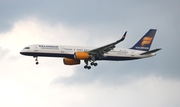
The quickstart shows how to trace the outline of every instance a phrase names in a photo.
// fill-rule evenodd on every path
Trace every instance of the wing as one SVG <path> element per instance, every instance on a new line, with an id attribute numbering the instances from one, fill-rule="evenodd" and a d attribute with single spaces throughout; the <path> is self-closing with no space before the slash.
<path id="1" fill-rule="evenodd" d="M 126 31 L 122 37 L 122 38 L 118 40 L 115 42 L 109 44 L 95 49 L 88 51 L 88 53 L 97 57 L 100 57 L 104 55 L 104 53 L 106 53 L 110 51 L 116 47 L 115 45 L 119 43 L 125 39 L 127 31 Z"/>

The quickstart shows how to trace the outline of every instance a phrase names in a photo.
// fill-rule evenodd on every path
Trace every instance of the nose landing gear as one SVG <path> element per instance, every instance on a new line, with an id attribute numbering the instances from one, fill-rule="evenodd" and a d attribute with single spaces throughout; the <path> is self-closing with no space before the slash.
<path id="1" fill-rule="evenodd" d="M 38 57 L 36 56 L 34 57 L 36 62 L 35 64 L 38 65 L 39 64 L 38 59 Z"/>

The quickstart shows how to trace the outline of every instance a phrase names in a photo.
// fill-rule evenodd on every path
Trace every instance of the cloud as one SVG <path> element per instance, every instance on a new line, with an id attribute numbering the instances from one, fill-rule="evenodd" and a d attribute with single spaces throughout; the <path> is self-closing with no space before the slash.
<path id="1" fill-rule="evenodd" d="M 0 49 L 0 61 L 8 54 L 9 50 L 5 49 L 4 50 L 1 46 Z"/>
<path id="2" fill-rule="evenodd" d="M 0 44 L 4 47 L 11 49 L 11 51 L 17 52 L 23 48 L 24 46 L 32 44 L 38 44 L 42 43 L 47 44 L 60 44 L 64 45 L 67 44 L 72 45 L 77 44 L 81 45 L 85 44 L 87 39 L 87 35 L 85 31 L 84 31 L 80 28 L 75 29 L 70 27 L 59 24 L 58 24 L 55 26 L 48 25 L 48 23 L 41 21 L 40 21 L 35 18 L 26 18 L 28 19 L 20 20 L 13 24 L 13 29 L 5 33 L 1 33 L 0 35 L 1 37 Z M 79 38 L 83 38 L 83 41 L 79 42 Z"/>
<path id="3" fill-rule="evenodd" d="M 58 59 L 48 58 L 39 58 L 40 65 L 36 66 L 33 57 L 28 57 L 20 55 L 19 53 L 21 49 L 28 45 L 37 43 L 58 44 L 60 42 L 65 45 L 69 39 L 70 40 L 69 44 L 83 44 L 86 42 L 82 41 L 81 42 L 75 37 L 86 39 L 86 32 L 58 24 L 57 26 L 52 26 L 44 22 L 34 18 L 29 18 L 27 19 L 23 19 L 18 21 L 14 23 L 12 29 L 6 32 L 0 34 L 0 46 L 3 48 L 0 48 L 1 52 L 0 67 L 1 80 L 0 84 L 1 90 L 0 88 L 1 98 L 0 96 L 1 103 L 0 105 L 8 107 L 13 105 L 14 106 L 18 106 L 20 107 L 25 106 L 29 107 L 36 106 L 42 106 L 44 102 L 48 102 L 52 97 L 56 97 L 56 93 L 53 92 L 54 89 L 57 93 L 59 91 L 55 89 L 51 87 L 51 82 L 58 76 L 67 77 L 73 74 L 75 67 L 70 67 L 64 66 L 62 59 L 56 58 Z M 51 100 L 47 105 L 51 105 L 55 101 Z M 50 94 L 45 94 L 50 92 L 47 91 L 52 91 Z M 55 103 L 56 101 L 59 101 L 57 96 Z M 61 96 L 61 101 L 63 98 Z M 51 98 L 48 96 L 52 96 Z"/>
<path id="4" fill-rule="evenodd" d="M 179 99 L 179 94 L 177 94 L 180 85 L 179 81 L 174 80 L 170 80 L 164 79 L 161 77 L 149 76 L 149 77 L 142 78 L 144 77 L 134 79 L 134 81 L 132 81 L 123 85 L 114 85 L 110 86 L 108 85 L 104 85 L 98 82 L 95 82 L 91 84 L 77 85 L 72 85 L 66 86 L 70 88 L 69 89 L 73 88 L 77 93 L 80 92 L 85 100 L 81 104 L 77 103 L 77 106 L 85 106 L 89 107 L 94 106 L 106 106 L 104 107 L 112 106 L 116 107 L 121 106 L 125 106 L 130 107 L 134 106 L 137 107 L 141 107 L 145 106 L 150 107 L 154 106 L 165 107 L 163 106 L 168 107 L 172 105 L 176 107 L 177 106 L 179 106 L 179 103 L 177 99 Z"/>
<path id="5" fill-rule="evenodd" d="M 170 22 L 169 18 L 174 20 L 178 20 L 179 14 L 176 10 L 178 9 L 179 4 L 176 0 L 168 1 L 147 1 L 145 2 L 141 0 L 135 2 L 123 1 L 112 0 L 114 1 L 93 1 L 95 0 L 89 1 L 85 0 L 85 1 L 80 0 L 74 1 L 70 0 L 64 1 L 46 1 L 40 0 L 23 2 L 20 0 L 15 1 L 3 1 L 0 5 L 0 10 L 2 10 L 0 13 L 2 17 L 0 21 L 0 31 L 8 30 L 11 28 L 11 24 L 15 22 L 20 19 L 32 16 L 34 16 L 54 24 L 61 22 L 75 27 L 78 26 L 93 26 L 95 30 L 98 28 L 104 30 L 106 27 L 109 32 L 113 31 L 117 31 L 121 29 L 124 31 L 127 30 L 131 31 L 136 28 L 144 30 L 148 29 L 151 27 L 156 27 L 159 25 L 165 25 Z M 167 5 L 174 7 L 167 10 Z"/>

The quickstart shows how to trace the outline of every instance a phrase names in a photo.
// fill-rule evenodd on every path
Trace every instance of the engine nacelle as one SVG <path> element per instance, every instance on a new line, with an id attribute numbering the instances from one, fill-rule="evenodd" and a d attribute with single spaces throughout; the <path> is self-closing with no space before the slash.
<path id="1" fill-rule="evenodd" d="M 65 65 L 75 65 L 80 64 L 80 60 L 76 59 L 64 58 L 63 61 Z"/>
<path id="2" fill-rule="evenodd" d="M 75 59 L 84 60 L 90 58 L 90 57 L 89 53 L 85 52 L 76 52 L 75 51 L 74 56 Z"/>

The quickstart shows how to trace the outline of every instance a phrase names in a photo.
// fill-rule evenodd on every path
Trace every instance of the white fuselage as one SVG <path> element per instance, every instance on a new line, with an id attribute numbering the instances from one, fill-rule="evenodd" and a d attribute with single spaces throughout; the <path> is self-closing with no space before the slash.
<path id="1" fill-rule="evenodd" d="M 44 45 L 38 44 L 36 45 L 31 45 L 24 48 L 20 53 L 23 55 L 38 57 L 40 56 L 45 57 L 55 57 L 70 58 L 74 59 L 74 53 L 77 52 L 88 52 L 90 50 L 94 49 L 94 47 L 90 47 L 72 46 L 54 45 Z M 129 60 L 145 58 L 150 57 L 155 55 L 155 53 L 148 54 L 144 55 L 140 55 L 140 54 L 146 52 L 144 51 L 130 49 L 118 48 L 114 48 L 114 49 L 104 54 L 101 58 L 95 60 L 109 60 L 116 61 Z"/>

